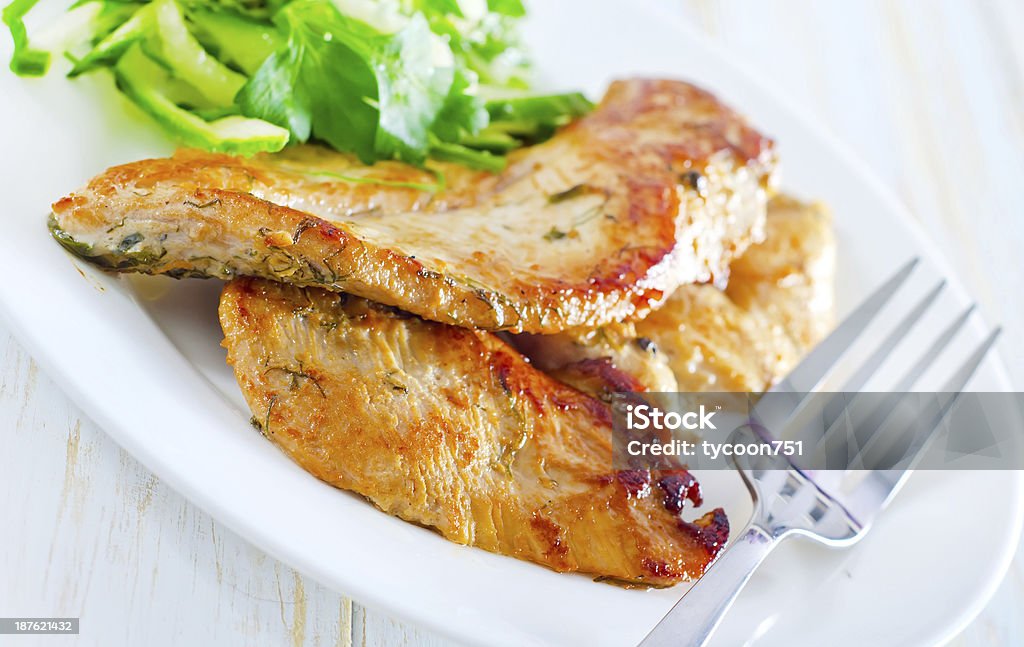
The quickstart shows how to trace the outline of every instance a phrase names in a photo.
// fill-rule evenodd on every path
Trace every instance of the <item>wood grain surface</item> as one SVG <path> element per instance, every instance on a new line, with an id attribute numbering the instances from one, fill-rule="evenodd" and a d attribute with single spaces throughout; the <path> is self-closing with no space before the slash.
<path id="1" fill-rule="evenodd" d="M 978 300 L 985 318 L 1007 329 L 999 348 L 1018 389 L 1024 388 L 1024 307 L 1019 293 L 1024 282 L 1024 3 L 1014 0 L 732 1 L 673 1 L 693 27 L 729 48 L 739 60 L 792 96 L 864 158 L 924 224 Z M 0 328 L 0 587 L 2 616 L 82 616 L 83 645 L 447 645 L 448 641 L 368 609 L 300 575 L 247 544 L 157 480 L 88 421 L 38 369 L 5 330 Z M 1024 645 L 1024 552 L 991 603 L 954 645 Z M 20 638 L 10 644 L 34 644 Z"/>

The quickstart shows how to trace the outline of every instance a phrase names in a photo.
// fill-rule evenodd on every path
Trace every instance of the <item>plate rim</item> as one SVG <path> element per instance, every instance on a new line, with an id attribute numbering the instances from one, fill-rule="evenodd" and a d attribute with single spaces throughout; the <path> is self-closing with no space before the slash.
<path id="1" fill-rule="evenodd" d="M 30 315 L 23 312 L 11 290 L 0 284 L 0 313 L 12 334 L 77 407 L 120 446 L 127 450 L 148 469 L 195 505 L 250 543 L 315 580 L 333 580 L 318 573 L 311 558 L 291 553 L 260 526 L 232 513 L 228 505 L 189 483 L 190 477 L 175 468 L 173 462 L 147 449 L 128 428 L 131 422 L 118 420 L 79 387 L 82 376 L 48 350 L 46 340 L 32 330 Z M 890 189 L 840 140 L 798 105 L 754 75 L 720 46 L 687 25 L 683 19 L 649 0 L 639 0 L 637 4 L 650 14 L 669 23 L 688 38 L 700 41 L 701 47 L 713 52 L 720 61 L 775 102 L 858 174 L 858 181 L 869 187 L 901 221 L 927 258 L 948 277 L 953 287 L 963 291 L 959 278 L 931 238 Z M 963 611 L 942 626 L 932 627 L 936 643 L 946 642 L 963 630 L 982 610 L 995 593 L 1006 574 L 1020 540 L 1024 516 L 1024 471 L 1012 472 L 1015 517 L 1005 550 L 993 560 L 997 565 L 986 580 L 986 586 L 965 605 Z M 362 604 L 407 619 L 434 632 L 461 641 L 480 642 L 485 618 L 442 624 L 441 619 L 418 611 L 422 607 L 408 607 L 390 603 L 379 587 L 367 586 L 355 578 L 345 582 L 344 595 L 359 599 Z M 990 364 L 995 379 L 1005 388 L 1013 388 L 998 348 Z"/>

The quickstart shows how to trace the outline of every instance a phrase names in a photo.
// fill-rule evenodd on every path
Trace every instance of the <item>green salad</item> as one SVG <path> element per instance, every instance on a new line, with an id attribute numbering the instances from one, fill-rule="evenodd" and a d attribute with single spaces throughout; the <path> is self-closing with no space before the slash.
<path id="1" fill-rule="evenodd" d="M 501 170 L 509 150 L 545 139 L 559 126 L 589 110 L 592 106 L 582 94 L 530 95 L 528 66 L 517 28 L 525 13 L 521 0 L 158 0 L 135 2 L 120 0 L 78 0 L 54 29 L 67 35 L 58 48 L 71 62 L 68 78 L 104 69 L 111 71 L 120 90 L 182 144 L 208 150 L 245 154 L 280 150 L 286 145 L 314 140 L 359 157 L 365 163 L 391 158 L 419 165 L 431 157 L 491 170 Z M 21 77 L 46 74 L 55 53 L 39 46 L 27 30 L 23 19 L 39 0 L 15 0 L 2 11 L 15 43 L 10 69 Z"/>

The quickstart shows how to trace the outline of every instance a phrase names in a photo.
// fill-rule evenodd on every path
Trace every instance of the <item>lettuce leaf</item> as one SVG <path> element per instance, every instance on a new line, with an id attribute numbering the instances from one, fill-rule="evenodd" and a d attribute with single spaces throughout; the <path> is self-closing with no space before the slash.
<path id="1" fill-rule="evenodd" d="M 406 26 L 381 45 L 379 51 L 374 54 L 372 64 L 377 73 L 380 118 L 376 141 L 377 152 L 384 158 L 392 157 L 419 164 L 425 159 L 429 144 L 428 133 L 447 103 L 450 107 L 449 93 L 454 81 L 453 57 L 446 46 L 433 42 L 433 35 L 423 14 L 415 14 Z M 447 119 L 455 120 L 468 118 L 460 110 L 447 113 Z M 447 125 L 454 129 L 468 129 L 472 125 L 453 121 Z M 441 55 L 445 60 L 440 64 L 434 61 L 438 47 L 446 47 Z M 457 103 L 460 97 L 456 96 L 450 99 Z"/>
<path id="2" fill-rule="evenodd" d="M 472 130 L 480 115 L 461 106 L 460 95 L 450 95 L 456 77 L 451 51 L 436 51 L 446 45 L 435 38 L 422 14 L 414 14 L 398 32 L 385 35 L 366 23 L 343 16 L 328 0 L 297 0 L 280 11 L 275 21 L 288 33 L 288 42 L 263 63 L 237 97 L 243 113 L 288 128 L 300 142 L 312 135 L 340 150 L 356 153 L 364 162 L 390 158 L 421 164 L 427 156 L 430 130 L 445 107 L 449 108 L 445 119 L 462 119 L 467 123 L 448 123 L 449 131 Z M 446 65 L 435 62 L 439 55 Z M 458 88 L 469 88 L 464 82 Z"/>
<path id="3" fill-rule="evenodd" d="M 301 0 L 285 7 L 275 18 L 275 22 L 287 36 L 286 44 L 267 59 L 242 89 L 237 98 L 243 114 L 265 120 L 288 129 L 298 143 L 307 141 L 311 135 L 326 142 L 338 150 L 355 153 L 366 163 L 376 160 L 377 88 L 375 76 L 367 61 L 335 34 L 343 29 L 340 15 L 331 3 L 321 0 Z M 366 27 L 363 36 L 371 32 Z"/>

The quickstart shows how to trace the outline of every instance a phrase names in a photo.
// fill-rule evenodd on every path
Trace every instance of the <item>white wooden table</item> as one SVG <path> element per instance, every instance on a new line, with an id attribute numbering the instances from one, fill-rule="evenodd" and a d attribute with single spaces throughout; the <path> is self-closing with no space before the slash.
<path id="1" fill-rule="evenodd" d="M 82 643 L 102 645 L 441 645 L 447 641 L 356 604 L 254 549 L 163 485 L 89 422 L 37 368 L 4 329 L 0 332 L 0 616 L 82 616 Z M 692 24 L 792 95 L 863 156 L 923 221 L 981 304 L 984 316 L 1008 329 L 999 347 L 1019 390 L 1024 387 L 1024 306 L 1019 293 L 1024 282 L 1024 3 L 1015 0 L 800 2 L 795 0 L 689 1 L 680 7 Z M 955 645 L 1024 645 L 1024 552 L 989 606 Z"/>

